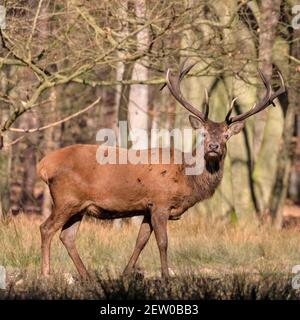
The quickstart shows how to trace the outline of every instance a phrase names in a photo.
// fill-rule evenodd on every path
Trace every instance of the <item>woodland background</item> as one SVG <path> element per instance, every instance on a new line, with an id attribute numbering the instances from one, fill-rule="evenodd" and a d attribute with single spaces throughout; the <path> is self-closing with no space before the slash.
<path id="1" fill-rule="evenodd" d="M 210 119 L 217 121 L 224 120 L 231 98 L 238 97 L 235 113 L 247 110 L 265 93 L 257 74 L 257 66 L 261 69 L 275 89 L 279 84 L 277 69 L 282 73 L 289 93 L 276 101 L 276 108 L 271 107 L 248 120 L 243 133 L 232 138 L 229 143 L 223 182 L 213 198 L 194 207 L 191 214 L 198 212 L 235 222 L 244 219 L 272 222 L 278 227 L 282 227 L 284 207 L 287 201 L 297 204 L 300 198 L 300 29 L 292 29 L 291 22 L 293 18 L 292 9 L 297 1 L 270 0 L 258 1 L 239 1 L 173 0 L 167 1 L 137 0 L 109 1 L 49 0 L 7 1 L 0 3 L 6 7 L 6 28 L 1 30 L 0 65 L 0 120 L 1 138 L 0 163 L 0 215 L 24 213 L 48 216 L 51 204 L 47 188 L 36 176 L 36 164 L 47 152 L 68 145 L 78 143 L 96 143 L 96 132 L 102 128 L 117 128 L 118 121 L 129 119 L 131 128 L 180 128 L 189 127 L 188 112 L 178 105 L 167 89 L 159 90 L 164 83 L 167 67 L 175 71 L 185 58 L 198 62 L 182 85 L 185 96 L 192 104 L 201 107 L 206 86 L 210 97 Z M 93 108 L 77 117 L 47 129 L 29 133 L 27 129 L 40 128 L 73 114 L 95 101 L 99 96 L 102 100 Z"/>

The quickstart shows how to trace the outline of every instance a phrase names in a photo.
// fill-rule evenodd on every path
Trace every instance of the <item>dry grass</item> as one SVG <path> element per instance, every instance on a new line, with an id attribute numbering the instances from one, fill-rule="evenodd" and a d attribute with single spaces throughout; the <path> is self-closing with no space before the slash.
<path id="1" fill-rule="evenodd" d="M 83 260 L 87 266 L 96 276 L 93 285 L 82 284 L 70 287 L 67 281 L 62 280 L 68 274 L 77 275 L 74 267 L 57 235 L 52 244 L 52 269 L 55 276 L 47 282 L 39 278 L 40 262 L 40 243 L 39 226 L 41 221 L 21 215 L 10 221 L 0 224 L 0 264 L 7 268 L 9 284 L 9 290 L 1 293 L 1 297 L 42 297 L 55 298 L 68 297 L 87 298 L 110 297 L 109 290 L 131 297 L 167 297 L 181 298 L 202 297 L 229 298 L 236 294 L 235 290 L 243 290 L 244 297 L 253 297 L 252 286 L 261 290 L 253 293 L 255 297 L 265 297 L 265 292 L 271 292 L 267 284 L 274 285 L 274 280 L 280 289 L 274 291 L 273 298 L 282 297 L 279 293 L 285 294 L 284 298 L 297 296 L 296 291 L 291 288 L 291 270 L 293 265 L 300 264 L 300 232 L 296 230 L 277 231 L 269 227 L 259 227 L 255 224 L 229 225 L 220 221 L 210 221 L 197 216 L 187 214 L 182 220 L 169 223 L 169 254 L 170 266 L 175 274 L 171 287 L 166 286 L 164 291 L 159 291 L 157 285 L 160 268 L 158 252 L 153 236 L 142 254 L 138 264 L 143 271 L 142 280 L 137 281 L 133 278 L 125 280 L 119 277 L 133 249 L 138 230 L 138 225 L 125 226 L 120 229 L 105 226 L 101 221 L 86 220 L 82 223 L 77 240 L 78 249 Z M 220 283 L 224 283 L 224 290 L 216 290 Z M 233 291 L 223 295 L 230 285 Z M 61 284 L 61 290 L 57 290 L 57 283 Z M 231 283 L 225 285 L 225 279 Z M 106 289 L 102 289 L 105 282 Z M 37 291 L 36 287 L 43 291 Z"/>

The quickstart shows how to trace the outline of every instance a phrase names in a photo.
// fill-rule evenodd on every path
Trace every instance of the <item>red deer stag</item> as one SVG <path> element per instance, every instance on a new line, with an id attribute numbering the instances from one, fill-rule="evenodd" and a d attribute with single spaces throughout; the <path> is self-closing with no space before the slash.
<path id="1" fill-rule="evenodd" d="M 187 163 L 177 164 L 173 163 L 165 164 L 99 164 L 96 160 L 97 145 L 73 145 L 55 151 L 44 157 L 39 163 L 37 169 L 40 178 L 48 184 L 53 201 L 52 213 L 40 227 L 41 235 L 41 270 L 43 275 L 47 276 L 50 272 L 50 248 L 52 237 L 61 228 L 60 238 L 67 250 L 79 273 L 83 277 L 88 277 L 88 273 L 77 251 L 75 244 L 75 237 L 84 214 L 89 214 L 101 219 L 110 219 L 130 217 L 139 215 L 143 217 L 133 253 L 124 271 L 125 275 L 132 272 L 140 254 L 154 231 L 160 255 L 162 277 L 169 277 L 167 257 L 168 240 L 167 235 L 167 221 L 178 218 L 188 209 L 198 202 L 211 197 L 222 180 L 224 160 L 226 155 L 226 143 L 231 136 L 240 132 L 244 125 L 244 120 L 273 104 L 273 100 L 286 91 L 283 79 L 280 73 L 281 87 L 273 94 L 272 88 L 260 70 L 259 74 L 266 89 L 265 97 L 254 105 L 250 111 L 231 117 L 234 99 L 224 122 L 217 123 L 208 119 L 209 107 L 207 98 L 203 113 L 187 102 L 181 93 L 180 82 L 193 66 L 185 67 L 183 63 L 177 76 L 167 70 L 166 83 L 171 93 L 178 102 L 191 113 L 189 117 L 191 125 L 194 129 L 202 128 L 204 139 L 204 171 L 198 175 L 186 175 L 183 170 Z M 118 152 L 128 152 L 119 147 Z"/>

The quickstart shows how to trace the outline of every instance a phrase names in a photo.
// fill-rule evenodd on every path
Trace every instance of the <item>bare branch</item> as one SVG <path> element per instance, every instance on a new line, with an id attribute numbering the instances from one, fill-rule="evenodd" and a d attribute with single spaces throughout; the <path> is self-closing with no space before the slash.
<path id="1" fill-rule="evenodd" d="M 26 43 L 25 47 L 28 52 L 28 57 L 30 61 L 31 59 L 31 52 L 30 48 L 32 40 L 36 27 L 38 18 L 41 10 L 41 5 L 42 7 L 43 0 L 39 0 L 39 1 L 36 13 L 34 19 L 32 27 L 31 32 Z"/>
<path id="2" fill-rule="evenodd" d="M 88 111 L 96 105 L 98 104 L 101 99 L 101 97 L 98 98 L 98 99 L 91 104 L 85 108 L 65 118 L 55 122 L 46 125 L 42 127 L 35 128 L 29 129 L 13 128 L 9 128 L 9 131 L 13 132 L 24 133 L 33 133 L 39 131 L 39 132 L 55 126 L 70 120 Z M 16 144 L 25 138 L 26 134 L 19 137 L 11 142 L 7 144 L 3 144 L 3 137 L 0 131 L 0 150 L 9 148 L 11 146 Z"/>
<path id="3" fill-rule="evenodd" d="M 85 108 L 65 118 L 60 120 L 46 125 L 42 127 L 28 129 L 14 128 L 9 128 L 9 131 L 13 132 L 32 133 L 39 131 L 42 131 L 51 127 L 58 125 L 74 118 L 89 110 L 95 106 L 99 102 L 101 98 L 99 97 L 98 99 L 91 104 Z"/>

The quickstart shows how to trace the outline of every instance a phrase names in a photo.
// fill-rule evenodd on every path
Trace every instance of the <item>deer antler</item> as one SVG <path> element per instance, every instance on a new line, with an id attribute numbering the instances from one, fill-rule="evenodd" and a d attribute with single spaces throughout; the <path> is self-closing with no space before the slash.
<path id="1" fill-rule="evenodd" d="M 235 97 L 231 102 L 231 104 L 228 112 L 225 119 L 225 120 L 228 124 L 230 120 L 230 116 L 233 110 L 235 101 L 237 100 L 237 97 Z"/>
<path id="2" fill-rule="evenodd" d="M 206 97 L 204 107 L 204 114 L 194 107 L 188 102 L 186 101 L 181 92 L 180 85 L 181 80 L 182 80 L 187 73 L 193 68 L 196 63 L 194 63 L 185 68 L 184 69 L 185 62 L 186 64 L 187 59 L 181 64 L 178 75 L 172 75 L 170 69 L 167 70 L 166 81 L 168 87 L 171 93 L 180 104 L 189 111 L 204 122 L 207 121 L 208 117 L 209 110 L 208 99 L 207 90 L 205 94 Z"/>
<path id="3" fill-rule="evenodd" d="M 266 93 L 264 98 L 253 106 L 249 111 L 239 115 L 232 117 L 230 117 L 231 113 L 233 109 L 234 103 L 236 99 L 232 100 L 231 106 L 228 112 L 225 120 L 227 124 L 231 124 L 231 123 L 244 120 L 249 117 L 263 110 L 269 106 L 270 105 L 271 105 L 275 106 L 273 100 L 278 97 L 282 94 L 286 92 L 286 89 L 283 78 L 280 72 L 278 70 L 278 74 L 280 78 L 281 84 L 280 88 L 275 92 L 272 95 L 272 89 L 270 84 L 266 79 L 264 75 L 260 69 L 258 69 L 259 74 L 261 78 L 266 89 Z"/>

